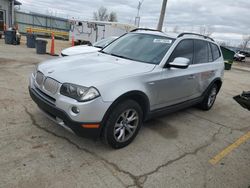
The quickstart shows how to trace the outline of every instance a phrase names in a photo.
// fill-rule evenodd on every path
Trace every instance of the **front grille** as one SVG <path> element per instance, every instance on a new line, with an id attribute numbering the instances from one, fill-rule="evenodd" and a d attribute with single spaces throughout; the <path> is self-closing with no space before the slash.
<path id="1" fill-rule="evenodd" d="M 42 85 L 44 78 L 44 77 L 43 73 L 39 72 L 37 72 L 36 75 L 36 82 L 40 87 Z"/>
<path id="2" fill-rule="evenodd" d="M 44 82 L 44 89 L 53 94 L 55 94 L 57 91 L 59 87 L 59 83 L 55 80 L 51 78 L 47 77 Z"/>
<path id="3" fill-rule="evenodd" d="M 56 102 L 56 98 L 55 100 L 53 97 L 51 97 L 42 91 L 38 88 L 36 86 L 36 89 L 34 91 L 44 99 L 48 102 L 54 105 L 54 103 Z"/>

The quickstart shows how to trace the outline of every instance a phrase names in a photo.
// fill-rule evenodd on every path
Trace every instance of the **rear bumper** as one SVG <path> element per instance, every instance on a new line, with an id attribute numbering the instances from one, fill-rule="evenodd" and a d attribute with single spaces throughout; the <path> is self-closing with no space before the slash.
<path id="1" fill-rule="evenodd" d="M 101 133 L 102 122 L 93 122 L 89 123 L 73 121 L 67 114 L 67 113 L 62 110 L 58 108 L 53 104 L 48 101 L 47 101 L 40 96 L 35 90 L 29 87 L 29 91 L 30 95 L 33 100 L 43 112 L 44 112 L 51 118 L 60 125 L 64 127 L 66 126 L 66 127 L 70 129 L 76 134 L 80 136 L 91 138 L 93 138 L 95 139 L 99 137 Z M 84 125 L 91 125 L 89 124 L 97 125 L 95 124 L 99 124 L 99 127 L 97 128 L 85 128 L 81 126 Z"/>

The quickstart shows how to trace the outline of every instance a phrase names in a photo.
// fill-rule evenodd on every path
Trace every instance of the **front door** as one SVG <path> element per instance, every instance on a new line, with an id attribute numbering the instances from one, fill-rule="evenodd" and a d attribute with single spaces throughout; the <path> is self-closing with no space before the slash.
<path id="1" fill-rule="evenodd" d="M 160 107 L 163 107 L 173 105 L 198 97 L 199 93 L 199 73 L 190 66 L 186 69 L 168 68 L 164 68 L 162 72 L 162 78 L 159 84 L 160 88 L 159 89 L 159 101 Z M 183 39 L 177 46 L 170 57 L 167 63 L 173 62 L 175 58 L 180 57 L 188 58 L 191 64 L 193 63 L 194 55 L 194 43 L 192 39 Z"/>

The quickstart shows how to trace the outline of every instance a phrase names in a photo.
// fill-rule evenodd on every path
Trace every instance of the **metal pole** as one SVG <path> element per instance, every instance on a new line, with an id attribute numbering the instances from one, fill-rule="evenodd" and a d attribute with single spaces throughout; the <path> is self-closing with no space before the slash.
<path id="1" fill-rule="evenodd" d="M 11 12 L 12 15 L 11 20 L 11 27 L 13 27 L 14 23 L 14 1 L 12 1 L 12 4 L 11 9 L 12 7 Z"/>
<path id="2" fill-rule="evenodd" d="M 135 18 L 135 24 L 138 28 L 140 24 L 140 11 L 142 4 L 144 0 L 141 1 L 140 0 L 137 8 L 137 16 Z"/>
<path id="3" fill-rule="evenodd" d="M 161 12 L 158 25 L 157 29 L 160 30 L 162 30 L 164 20 L 166 9 L 167 4 L 167 0 L 163 0 Z"/>

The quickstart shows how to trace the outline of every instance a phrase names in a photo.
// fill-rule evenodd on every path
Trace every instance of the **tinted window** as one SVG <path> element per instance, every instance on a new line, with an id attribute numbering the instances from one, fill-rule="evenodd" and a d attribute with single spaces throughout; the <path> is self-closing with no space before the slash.
<path id="1" fill-rule="evenodd" d="M 193 61 L 193 51 L 194 47 L 193 40 L 184 40 L 180 42 L 175 49 L 171 55 L 168 61 L 169 62 L 173 62 L 175 58 L 180 57 L 188 58 L 190 61 L 191 64 Z"/>
<path id="2" fill-rule="evenodd" d="M 195 55 L 194 64 L 208 63 L 207 62 L 209 61 L 208 52 L 209 52 L 208 43 L 206 41 L 200 40 L 194 40 L 194 49 Z"/>
<path id="3" fill-rule="evenodd" d="M 4 12 L 0 11 L 0 21 L 3 21 L 4 17 L 3 18 L 3 13 Z"/>
<path id="4" fill-rule="evenodd" d="M 171 46 L 173 44 L 174 40 L 168 37 L 155 35 L 138 33 L 129 33 L 118 39 L 103 49 L 101 52 L 109 54 L 115 56 L 127 59 L 153 64 L 159 64 L 164 56 Z"/>
<path id="5" fill-rule="evenodd" d="M 213 62 L 213 59 L 211 45 L 208 43 L 207 42 L 208 48 L 208 56 L 209 62 Z"/>
<path id="6" fill-rule="evenodd" d="M 212 43 L 211 44 L 210 42 L 212 51 L 213 59 L 214 60 L 218 59 L 221 55 L 218 47 L 216 47 L 218 46 Z"/>

